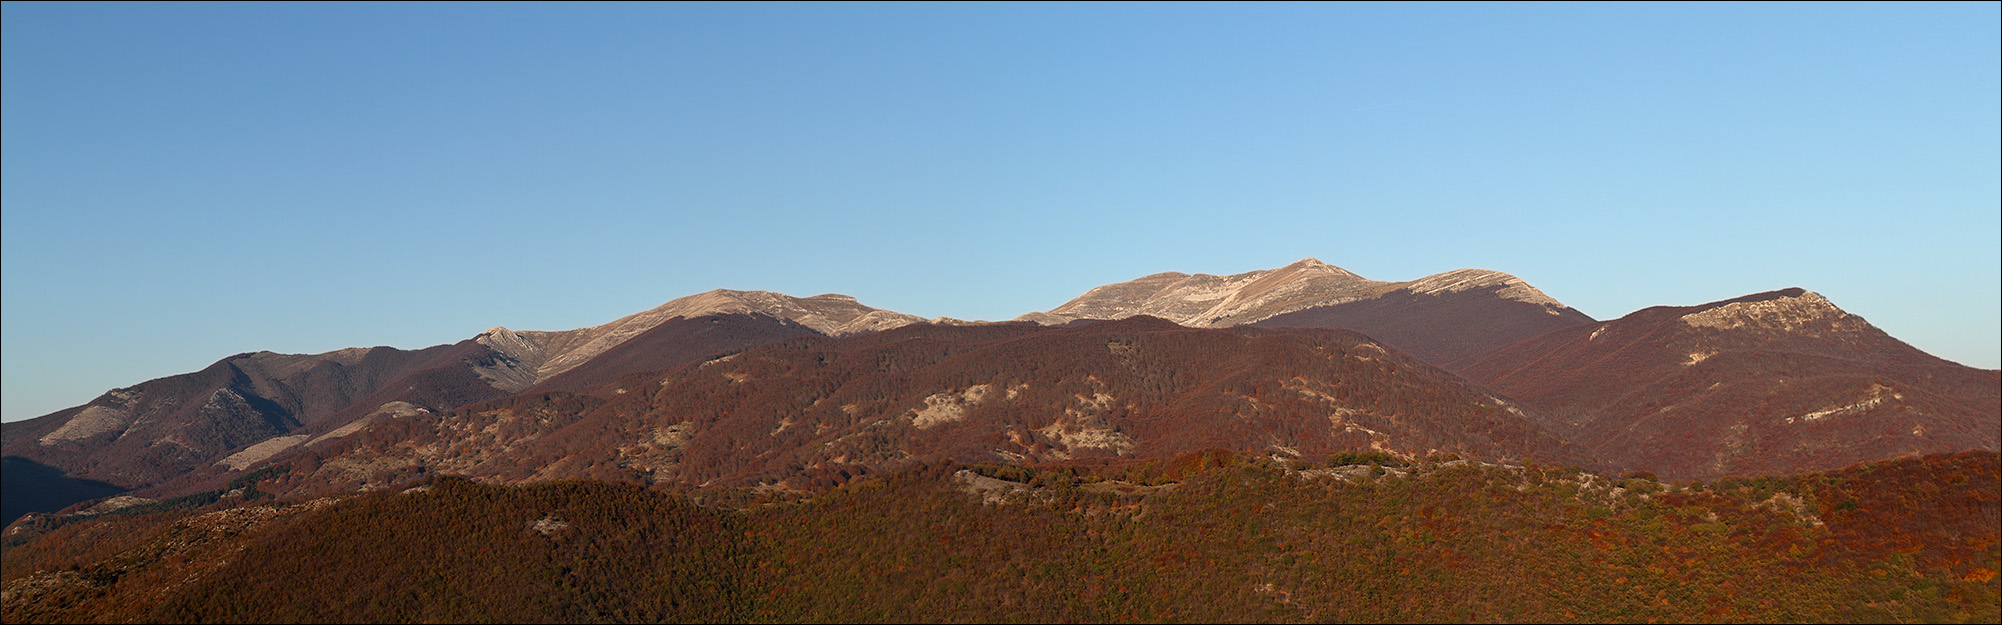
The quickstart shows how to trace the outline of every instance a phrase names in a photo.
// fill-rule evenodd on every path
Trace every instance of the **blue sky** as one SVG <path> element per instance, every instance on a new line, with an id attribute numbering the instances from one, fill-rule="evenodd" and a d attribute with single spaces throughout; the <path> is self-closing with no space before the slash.
<path id="1" fill-rule="evenodd" d="M 147 379 L 197 370 L 235 352 L 317 353 L 350 346 L 418 348 L 466 339 L 491 326 L 551 330 L 591 326 L 711 288 L 852 294 L 868 305 L 929 317 L 999 320 L 1054 307 L 1094 286 L 1163 271 L 1233 274 L 1315 257 L 1377 280 L 1406 280 L 1469 266 L 1509 272 L 1598 319 L 1800 285 L 1930 353 L 1978 367 L 2002 363 L 2002 39 L 1998 4 L 619 4 L 8 4 L 0 21 L 0 184 L 5 420 L 35 417 Z"/>

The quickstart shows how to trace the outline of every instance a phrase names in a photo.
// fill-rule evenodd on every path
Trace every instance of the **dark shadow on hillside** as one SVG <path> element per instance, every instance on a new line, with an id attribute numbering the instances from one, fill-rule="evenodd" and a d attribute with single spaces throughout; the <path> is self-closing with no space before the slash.
<path id="1" fill-rule="evenodd" d="M 0 459 L 0 525 L 9 524 L 29 512 L 54 512 L 79 502 L 118 494 L 126 490 L 113 485 L 92 480 L 75 479 L 64 476 L 60 470 L 19 457 L 9 456 Z"/>

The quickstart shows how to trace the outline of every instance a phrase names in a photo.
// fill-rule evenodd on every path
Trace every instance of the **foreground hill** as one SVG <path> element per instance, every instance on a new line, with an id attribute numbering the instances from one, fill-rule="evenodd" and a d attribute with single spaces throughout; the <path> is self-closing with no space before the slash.
<path id="1" fill-rule="evenodd" d="M 1123 465 L 922 464 L 805 499 L 735 498 L 743 507 L 703 505 L 685 495 L 593 481 L 505 487 L 447 478 L 380 492 L 284 502 L 224 502 L 201 508 L 16 525 L 7 532 L 0 576 L 0 618 L 8 622 L 1001 622 L 1326 622 L 1498 621 L 1503 622 L 1993 622 L 2002 617 L 2002 510 L 1997 510 L 2002 460 L 1994 453 L 1940 454 L 1791 477 L 1723 481 L 1695 488 L 1546 467 L 1447 462 L 1345 464 L 1384 457 L 1351 457 L 1323 465 L 1218 453 Z"/>
<path id="2" fill-rule="evenodd" d="M 666 372 L 635 375 L 585 392 L 528 394 L 441 413 L 393 419 L 344 438 L 273 459 L 299 465 L 298 492 L 368 487 L 427 473 L 447 472 L 506 482 L 570 478 L 809 489 L 917 463 L 945 460 L 1047 461 L 1162 457 L 1214 448 L 1315 459 L 1342 452 L 1378 450 L 1417 455 L 1447 451 L 1477 458 L 1573 461 L 1581 458 L 1516 407 L 1450 374 L 1348 331 L 1302 329 L 1193 329 L 1148 317 L 1053 328 L 1029 325 L 915 326 L 839 339 L 801 337 Z"/>
<path id="3" fill-rule="evenodd" d="M 1580 445 L 1612 471 L 1647 470 L 1671 479 L 1826 470 L 1864 461 L 1946 451 L 2002 450 L 2002 372 L 1974 369 L 1933 357 L 1896 339 L 1812 292 L 1788 289 L 1695 306 L 1650 308 L 1610 321 L 1565 328 L 1504 348 L 1461 370 L 1469 379 L 1532 407 L 1552 430 Z"/>

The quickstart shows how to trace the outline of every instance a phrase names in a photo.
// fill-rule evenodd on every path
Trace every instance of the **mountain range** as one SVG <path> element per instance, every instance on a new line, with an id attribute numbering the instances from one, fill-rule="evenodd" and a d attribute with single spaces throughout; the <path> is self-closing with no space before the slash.
<path id="1" fill-rule="evenodd" d="M 760 291 L 711 290 L 595 327 L 561 331 L 490 330 L 457 343 L 421 349 L 355 348 L 314 355 L 238 354 L 201 370 L 112 390 L 84 405 L 3 426 L 10 506 L 30 492 L 64 504 L 103 496 L 106 485 L 155 500 L 211 488 L 263 467 L 286 463 L 294 492 L 377 487 L 440 472 L 506 483 L 580 477 L 642 482 L 810 490 L 933 460 L 1104 464 L 1219 449 L 1305 459 L 1366 450 L 1415 458 L 1442 452 L 1501 462 L 1544 462 L 1681 479 L 1795 473 L 1912 455 L 2002 448 L 2002 377 L 1926 355 L 1808 291 L 1788 289 L 1699 305 L 1651 308 L 1597 322 L 1509 274 L 1468 268 L 1400 283 L 1370 280 L 1312 258 L 1281 268 L 1227 276 L 1163 273 L 1093 289 L 1056 308 L 1005 322 L 928 321 L 831 294 L 802 298 Z"/>

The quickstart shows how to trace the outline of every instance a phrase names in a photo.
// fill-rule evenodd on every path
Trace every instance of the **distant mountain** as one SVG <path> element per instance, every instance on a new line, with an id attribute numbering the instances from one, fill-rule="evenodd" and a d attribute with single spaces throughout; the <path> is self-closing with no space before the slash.
<path id="1" fill-rule="evenodd" d="M 1647 308 L 1616 320 L 1563 328 L 1495 351 L 1460 371 L 1471 380 L 1533 408 L 1550 429 L 1577 443 L 1611 470 L 1644 469 L 1672 479 L 1828 470 L 1860 462 L 1935 452 L 1998 449 L 2002 430 L 2002 372 L 1974 369 L 1936 358 L 1893 338 L 1814 293 L 1794 288 L 1695 306 Z"/>
<path id="2" fill-rule="evenodd" d="M 349 434 L 373 419 L 441 410 L 505 396 L 541 385 L 546 389 L 586 386 L 627 373 L 676 365 L 711 353 L 802 334 L 848 335 L 922 321 L 917 317 L 871 308 L 840 294 L 798 298 L 768 292 L 718 290 L 687 297 L 596 327 L 558 332 L 490 330 L 463 342 L 410 351 L 385 347 L 345 349 L 313 356 L 261 352 L 233 356 L 199 372 L 162 378 L 109 392 L 85 405 L 4 426 L 4 454 L 55 468 L 69 481 L 50 484 L 48 490 L 88 480 L 130 489 L 223 474 L 313 439 Z M 745 317 L 694 322 L 687 319 L 719 314 Z M 649 339 L 624 350 L 615 349 L 635 336 Z"/>
<path id="3" fill-rule="evenodd" d="M 851 297 L 715 290 L 595 327 L 564 331 L 491 330 L 448 346 L 233 355 L 203 370 L 113 390 L 85 405 L 0 428 L 6 476 L 0 616 L 5 622 L 158 621 L 892 621 L 1075 620 L 1282 621 L 1592 620 L 1997 621 L 1997 456 L 2002 440 L 2002 372 L 1969 368 L 1919 352 L 1815 294 L 1796 288 L 1595 321 L 1508 274 L 1467 268 L 1406 282 L 1380 283 L 1312 259 L 1231 277 L 1166 273 L 1097 288 L 1058 308 L 1009 323 L 933 321 L 864 306 Z"/>
<path id="4" fill-rule="evenodd" d="M 1562 328 L 1591 323 L 1594 319 L 1553 299 L 1518 278 L 1500 272 L 1468 269 L 1448 272 L 1405 283 L 1375 296 L 1275 315 L 1251 324 L 1260 327 L 1311 327 L 1348 329 L 1363 333 L 1421 359 L 1452 370 L 1459 370 L 1500 347 Z"/>
<path id="5" fill-rule="evenodd" d="M 414 415 L 275 460 L 311 469 L 299 479 L 312 490 L 370 487 L 429 473 L 454 473 L 507 482 L 583 478 L 813 489 L 923 461 L 946 459 L 1040 462 L 1164 457 L 1212 448 L 1320 459 L 1336 452 L 1382 450 L 1412 455 L 1446 452 L 1500 460 L 1534 457 L 1569 463 L 1579 457 L 1521 409 L 1454 376 L 1352 332 L 1309 329 L 1193 329 L 1145 316 L 1065 327 L 1020 325 L 912 326 L 841 339 L 795 338 L 655 375 L 633 376 L 585 392 L 525 394 L 440 414 Z"/>
<path id="6" fill-rule="evenodd" d="M 110 391 L 87 404 L 34 419 L 4 424 L 5 454 L 60 469 L 67 477 L 100 481 L 126 488 L 141 487 L 220 459 L 235 449 L 313 425 L 409 376 L 479 359 L 488 353 L 469 340 L 460 344 L 409 351 L 384 347 L 347 349 L 316 355 L 288 355 L 265 352 L 242 354 L 225 359 L 199 372 L 162 378 Z M 465 401 L 494 398 L 505 394 L 494 389 L 468 391 L 456 383 L 449 389 L 434 389 L 433 395 Z"/>
<path id="7" fill-rule="evenodd" d="M 1117 319 L 1141 315 L 1157 317 L 1190 327 L 1211 328 L 1247 324 L 1292 311 L 1373 297 L 1396 285 L 1370 280 L 1310 257 L 1278 269 L 1256 271 L 1226 276 L 1204 274 L 1160 273 L 1129 281 L 1097 287 L 1049 312 L 1025 314 L 1017 319 L 1053 326 L 1080 319 Z"/>
<path id="8" fill-rule="evenodd" d="M 490 330 L 458 343 L 417 350 L 356 348 L 315 355 L 240 354 L 199 371 L 113 390 L 85 405 L 2 427 L 5 455 L 52 469 L 44 494 L 138 488 L 151 498 L 210 489 L 269 462 L 299 462 L 312 467 L 294 478 L 332 488 L 393 482 L 423 472 L 461 472 L 507 482 L 572 477 L 810 489 L 926 459 L 1050 462 L 1111 460 L 1214 449 L 1308 457 L 1370 449 L 1417 455 L 1448 451 L 1486 458 L 1552 458 L 1608 470 L 1649 470 L 1671 479 L 1817 470 L 1936 451 L 1997 450 L 1998 372 L 1971 369 L 1925 355 L 1814 295 L 1794 289 L 1692 307 L 1646 309 L 1611 322 L 1596 322 L 1509 274 L 1468 268 L 1401 283 L 1370 280 L 1311 258 L 1281 268 L 1226 276 L 1166 273 L 1099 287 L 1047 313 L 1031 313 L 1012 323 L 931 322 L 831 294 L 802 298 L 761 291 L 711 290 L 591 328 L 557 331 Z"/>
<path id="9" fill-rule="evenodd" d="M 579 390 L 603 384 L 632 373 L 672 369 L 717 354 L 793 338 L 825 335 L 809 327 L 788 319 L 775 318 L 761 313 L 723 313 L 686 318 L 677 317 L 661 323 L 578 365 L 538 383 L 526 392 L 535 393 L 562 390 Z"/>
<path id="10" fill-rule="evenodd" d="M 1367 279 L 1310 257 L 1279 269 L 1224 275 L 1165 273 L 1098 287 L 1049 312 L 1024 315 L 1019 320 L 1056 325 L 1079 319 L 1115 319 L 1138 315 L 1156 316 L 1190 327 L 1216 328 L 1242 325 L 1344 329 L 1358 331 L 1433 364 L 1453 368 L 1466 365 L 1496 348 L 1556 329 L 1594 321 L 1590 317 L 1559 302 L 1512 275 L 1466 268 L 1406 282 L 1386 282 Z"/>
<path id="11" fill-rule="evenodd" d="M 789 321 L 828 336 L 844 336 L 887 329 L 925 321 L 919 317 L 869 307 L 848 296 L 828 293 L 803 299 L 765 291 L 739 291 L 719 289 L 674 300 L 652 309 L 591 328 L 555 332 L 533 331 L 515 333 L 499 327 L 484 334 L 485 341 L 533 371 L 535 382 L 546 380 L 578 366 L 668 320 L 716 314 L 757 314 Z M 523 390 L 534 383 L 529 382 L 518 384 Z"/>

